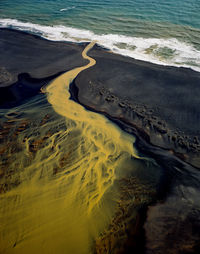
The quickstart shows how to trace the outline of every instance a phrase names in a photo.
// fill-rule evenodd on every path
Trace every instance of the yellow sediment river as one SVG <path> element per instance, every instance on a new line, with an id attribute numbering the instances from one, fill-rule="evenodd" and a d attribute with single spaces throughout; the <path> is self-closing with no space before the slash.
<path id="1" fill-rule="evenodd" d="M 95 60 L 86 55 L 95 43 L 91 42 L 83 51 L 82 56 L 90 62 L 86 65 L 67 72 L 57 78 L 43 90 L 47 94 L 47 98 L 54 110 L 64 121 L 66 128 L 62 128 L 52 131 L 54 122 L 43 121 L 36 129 L 40 130 L 41 137 L 34 138 L 31 134 L 31 124 L 27 130 L 22 131 L 24 124 L 18 131 L 17 141 L 22 143 L 21 150 L 15 151 L 17 155 L 10 164 L 13 169 L 10 178 L 5 178 L 5 181 L 19 182 L 0 194 L 0 254 L 7 254 L 15 253 L 22 254 L 76 254 L 93 253 L 95 240 L 106 230 L 114 216 L 118 197 L 118 189 L 115 183 L 116 179 L 126 176 L 127 172 L 134 169 L 134 161 L 138 160 L 137 152 L 134 148 L 134 137 L 124 132 L 102 115 L 89 111 L 74 101 L 70 99 L 69 86 L 79 73 L 96 64 Z M 47 132 L 47 126 L 51 126 L 51 130 Z M 7 160 L 14 156 L 14 151 Z M 11 119 L 8 124 L 12 124 Z"/>

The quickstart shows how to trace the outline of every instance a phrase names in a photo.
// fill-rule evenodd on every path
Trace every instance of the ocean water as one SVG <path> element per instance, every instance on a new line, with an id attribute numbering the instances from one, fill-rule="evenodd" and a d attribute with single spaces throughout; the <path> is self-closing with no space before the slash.
<path id="1" fill-rule="evenodd" d="M 42 1 L 36 0 L 0 0 L 0 27 L 10 27 L 31 32 L 52 40 L 81 41 L 86 41 L 97 40 L 99 44 L 117 53 L 129 56 L 134 58 L 165 65 L 171 65 L 188 67 L 200 71 L 200 0 L 151 0 L 130 0 L 126 1 L 120 0 L 104 0 L 100 1 L 90 0 L 46 0 Z"/>

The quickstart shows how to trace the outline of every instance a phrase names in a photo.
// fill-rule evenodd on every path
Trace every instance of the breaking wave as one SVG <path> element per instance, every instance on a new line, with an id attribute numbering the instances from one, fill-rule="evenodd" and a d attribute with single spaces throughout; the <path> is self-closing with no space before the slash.
<path id="1" fill-rule="evenodd" d="M 181 41 L 175 38 L 163 39 L 165 38 L 149 38 L 135 37 L 116 34 L 96 34 L 90 30 L 86 30 L 69 27 L 61 25 L 53 26 L 48 26 L 19 21 L 15 19 L 0 19 L 0 27 L 5 28 L 10 28 L 30 32 L 34 34 L 38 35 L 50 40 L 59 41 L 67 41 L 78 42 L 91 41 L 95 40 L 100 45 L 107 48 L 113 52 L 140 60 L 146 61 L 158 64 L 190 68 L 197 71 L 200 71 L 200 52 L 191 45 L 187 43 Z"/>

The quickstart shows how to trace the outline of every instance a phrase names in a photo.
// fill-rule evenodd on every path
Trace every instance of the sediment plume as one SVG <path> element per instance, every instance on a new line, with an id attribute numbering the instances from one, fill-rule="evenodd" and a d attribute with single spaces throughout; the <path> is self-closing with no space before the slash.
<path id="1" fill-rule="evenodd" d="M 87 52 L 91 49 L 95 42 L 91 42 L 85 49 L 81 55 L 90 62 L 85 66 L 73 69 L 58 77 L 47 86 L 41 90 L 46 93 L 49 104 L 45 100 L 43 92 L 23 105 L 18 107 L 4 115 L 1 132 L 6 131 L 4 140 L 1 146 L 1 157 L 5 167 L 1 173 L 1 193 L 0 218 L 1 222 L 0 239 L 1 253 L 58 253 L 65 251 L 69 253 L 94 253 L 100 247 L 101 235 L 105 239 L 107 228 L 113 227 L 113 218 L 118 217 L 120 200 L 123 200 L 120 180 L 136 176 L 138 185 L 146 183 L 150 191 L 146 198 L 141 191 L 141 206 L 151 201 L 152 189 L 156 190 L 155 183 L 148 180 L 146 169 L 150 170 L 156 169 L 157 175 L 155 179 L 159 180 L 159 168 L 153 160 L 139 156 L 134 146 L 135 137 L 124 132 L 116 125 L 103 116 L 87 110 L 82 106 L 70 99 L 69 86 L 75 77 L 81 72 L 95 64 L 95 60 L 87 56 Z M 9 151 L 5 154 L 3 149 L 9 144 Z M 136 218 L 139 210 L 136 204 L 135 214 Z M 127 215 L 123 218 L 128 220 Z M 126 205 L 126 201 L 123 210 Z"/>

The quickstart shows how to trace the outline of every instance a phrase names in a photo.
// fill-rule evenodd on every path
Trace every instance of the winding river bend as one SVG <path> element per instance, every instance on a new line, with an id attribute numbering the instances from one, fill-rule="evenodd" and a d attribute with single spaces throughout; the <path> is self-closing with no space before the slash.
<path id="1" fill-rule="evenodd" d="M 90 42 L 81 55 L 90 62 L 86 65 L 67 72 L 57 78 L 42 91 L 46 93 L 49 104 L 45 102 L 45 97 L 42 93 L 36 98 L 12 112 L 8 112 L 6 116 L 10 127 L 13 122 L 23 122 L 15 133 L 9 134 L 18 146 L 14 151 L 8 150 L 10 155 L 7 160 L 11 169 L 9 177 L 3 177 L 1 182 L 5 187 L 1 194 L 0 211 L 0 253 L 8 254 L 13 253 L 47 253 L 57 254 L 70 253 L 76 254 L 101 253 L 114 253 L 117 241 L 126 242 L 128 223 L 137 224 L 137 214 L 142 205 L 151 203 L 160 175 L 160 169 L 153 160 L 139 156 L 134 146 L 135 137 L 124 132 L 117 126 L 101 115 L 87 110 L 76 102 L 70 99 L 69 86 L 80 72 L 95 65 L 95 60 L 87 56 L 87 52 L 94 46 L 95 42 Z M 47 113 L 39 123 L 37 114 L 41 115 Z M 6 142 L 11 147 L 12 143 Z M 21 117 L 19 112 L 23 112 Z"/>

